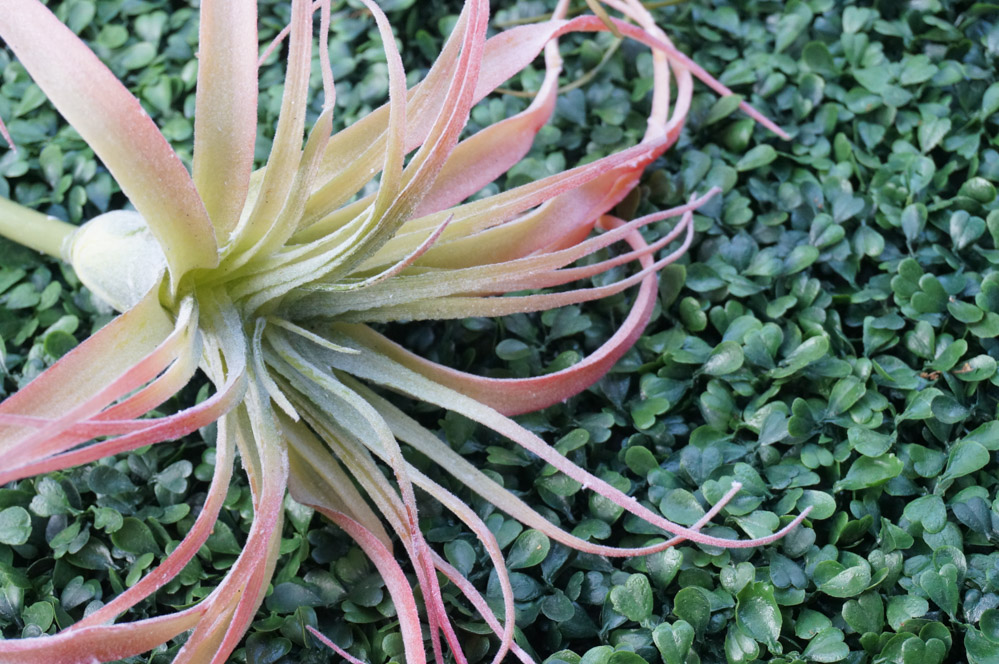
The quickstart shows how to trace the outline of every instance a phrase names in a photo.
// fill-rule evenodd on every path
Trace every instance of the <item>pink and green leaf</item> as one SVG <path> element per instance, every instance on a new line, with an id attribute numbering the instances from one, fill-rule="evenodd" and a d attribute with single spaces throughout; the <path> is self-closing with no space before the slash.
<path id="1" fill-rule="evenodd" d="M 257 8 L 254 2 L 224 2 L 220 0 L 202 0 L 200 10 L 198 65 L 194 137 L 193 178 L 219 240 L 223 245 L 238 221 L 247 196 L 257 130 Z"/>
<path id="2" fill-rule="evenodd" d="M 214 268 L 218 262 L 217 244 L 213 227 L 190 174 L 138 101 L 84 43 L 38 0 L 0 0 L 0 36 L 14 52 L 42 90 L 102 160 L 146 222 L 163 248 L 174 284 L 187 272 L 196 268 Z"/>

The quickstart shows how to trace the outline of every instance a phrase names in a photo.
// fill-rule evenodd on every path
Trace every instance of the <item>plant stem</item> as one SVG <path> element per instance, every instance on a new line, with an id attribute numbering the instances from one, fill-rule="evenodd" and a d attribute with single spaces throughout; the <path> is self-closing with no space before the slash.
<path id="1" fill-rule="evenodd" d="M 1 197 L 0 198 L 0 235 L 40 252 L 58 258 L 63 258 L 62 247 L 66 238 L 78 228 L 74 225 L 40 213 Z"/>

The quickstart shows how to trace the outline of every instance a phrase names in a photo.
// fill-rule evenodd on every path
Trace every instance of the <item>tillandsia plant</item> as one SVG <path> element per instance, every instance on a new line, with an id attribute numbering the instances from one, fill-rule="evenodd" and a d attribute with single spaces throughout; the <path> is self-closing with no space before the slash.
<path id="1" fill-rule="evenodd" d="M 409 664 L 427 661 L 415 591 L 392 551 L 401 542 L 421 590 L 433 657 L 442 663 L 445 641 L 457 662 L 465 661 L 441 596 L 437 573 L 450 579 L 500 637 L 495 662 L 512 653 L 527 663 L 531 658 L 513 643 L 514 595 L 496 538 L 469 506 L 406 461 L 399 444 L 408 444 L 499 508 L 568 547 L 603 556 L 639 556 L 688 540 L 717 547 L 752 547 L 774 541 L 802 521 L 804 514 L 768 538 L 727 540 L 699 532 L 739 489 L 737 485 L 692 527 L 682 527 L 578 467 L 508 416 L 556 404 L 595 383 L 638 338 L 656 303 L 657 272 L 683 254 L 691 240 L 693 211 L 718 191 L 710 190 L 681 207 L 624 222 L 607 213 L 634 188 L 645 168 L 677 140 L 689 108 L 695 75 L 723 94 L 731 93 L 675 49 L 638 0 L 607 0 L 599 14 L 566 19 L 567 0 L 547 22 L 514 28 L 487 39 L 488 1 L 468 0 L 441 54 L 423 81 L 409 90 L 389 21 L 373 0 L 360 0 L 377 22 L 387 58 L 390 92 L 387 104 L 334 136 L 335 87 L 327 54 L 319 48 L 325 108 L 306 133 L 306 107 L 317 11 L 319 44 L 329 38 L 330 1 L 292 0 L 291 23 L 270 48 L 287 39 L 288 65 L 276 135 L 265 168 L 251 171 L 257 118 L 258 37 L 255 3 L 202 0 L 193 166 L 190 174 L 138 102 L 85 45 L 37 0 L 0 0 L 0 36 L 63 115 L 92 147 L 135 208 L 101 215 L 78 229 L 8 201 L 0 201 L 0 234 L 70 262 L 85 285 L 122 314 L 0 406 L 0 485 L 181 437 L 217 421 L 216 462 L 208 496 L 188 534 L 157 567 L 115 598 L 56 635 L 0 642 L 0 662 L 48 664 L 109 661 L 141 653 L 190 630 L 175 662 L 223 662 L 235 648 L 263 599 L 278 558 L 285 494 L 320 511 L 356 541 L 382 574 L 396 609 Z M 569 32 L 613 30 L 653 50 L 654 86 L 647 132 L 638 146 L 478 201 L 464 202 L 520 160 L 554 110 L 561 66 L 557 38 Z M 593 354 L 563 371 L 530 379 L 487 379 L 431 363 L 389 340 L 367 324 L 539 311 L 608 296 L 638 286 L 632 310 L 618 331 Z M 641 548 L 616 548 L 582 540 L 555 526 L 383 397 L 378 390 L 394 391 L 464 415 L 504 435 L 577 482 L 672 536 Z M 113 622 L 180 572 L 208 538 L 221 509 L 238 455 L 250 481 L 255 521 L 237 560 L 217 588 L 199 603 L 169 615 L 121 623 Z M 414 486 L 440 502 L 480 538 L 496 569 L 503 598 L 503 620 L 497 619 L 477 589 L 428 545 L 419 529 Z M 460 140 L 472 106 L 543 53 L 546 71 L 542 86 L 527 110 Z M 216 389 L 207 400 L 172 415 L 143 417 L 187 384 L 200 368 Z M 608 284 L 548 292 L 631 262 L 635 273 Z M 638 230 L 666 218 L 677 220 L 671 232 L 649 243 Z M 621 241 L 628 249 L 613 257 L 575 267 L 577 261 Z M 756 119 L 781 132 L 747 106 Z"/>

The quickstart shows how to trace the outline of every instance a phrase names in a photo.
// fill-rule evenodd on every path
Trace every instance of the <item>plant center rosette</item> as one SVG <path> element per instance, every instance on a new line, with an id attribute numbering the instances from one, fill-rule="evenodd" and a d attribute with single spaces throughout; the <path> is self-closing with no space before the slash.
<path id="1" fill-rule="evenodd" d="M 394 551 L 403 548 L 420 587 L 433 658 L 442 663 L 446 646 L 458 662 L 465 661 L 438 586 L 438 572 L 451 580 L 500 638 L 495 663 L 511 652 L 527 663 L 531 658 L 513 643 L 514 595 L 496 537 L 468 505 L 404 459 L 400 444 L 412 446 L 465 486 L 522 522 L 573 549 L 605 556 L 636 556 L 663 550 L 686 540 L 721 547 L 753 547 L 777 540 L 805 516 L 762 540 L 728 540 L 700 532 L 740 487 L 732 490 L 690 528 L 681 526 L 577 466 L 509 417 L 568 399 L 600 378 L 640 335 L 656 302 L 657 272 L 683 254 L 692 239 L 694 210 L 718 191 L 710 190 L 681 207 L 625 222 L 607 213 L 635 187 L 645 168 L 676 141 L 689 108 L 695 75 L 723 94 L 731 93 L 676 50 L 637 0 L 607 0 L 615 13 L 566 19 L 563 1 L 552 19 L 487 37 L 488 2 L 469 0 L 425 80 L 409 89 L 387 17 L 372 0 L 362 0 L 382 35 L 389 72 L 389 103 L 334 135 L 335 82 L 323 47 L 319 59 L 325 93 L 325 109 L 306 133 L 306 112 L 317 9 L 319 44 L 327 43 L 330 3 L 293 0 L 290 25 L 262 55 L 287 42 L 288 66 L 276 136 L 265 168 L 251 171 L 256 128 L 258 51 L 254 5 L 202 1 L 193 170 L 189 173 L 140 105 L 91 51 L 36 0 L 0 0 L 0 35 L 48 96 L 107 166 L 136 210 L 104 214 L 77 230 L 5 201 L 0 206 L 0 232 L 51 254 L 58 246 L 89 288 L 122 314 L 0 406 L 0 485 L 181 437 L 217 420 L 216 464 L 208 496 L 186 538 L 136 584 L 57 635 L 0 642 L 0 661 L 39 663 L 108 661 L 139 654 L 190 630 L 175 662 L 224 662 L 255 617 L 278 559 L 285 494 L 321 512 L 356 541 L 383 575 L 399 618 L 408 663 L 427 662 L 417 597 Z M 652 48 L 654 87 L 647 131 L 639 145 L 490 197 L 466 201 L 521 160 L 555 108 L 561 65 L 557 38 L 570 32 L 608 30 Z M 605 297 L 635 286 L 633 309 L 616 333 L 593 354 L 563 371 L 530 379 L 487 379 L 434 364 L 393 343 L 369 324 L 534 312 Z M 501 433 L 572 479 L 665 532 L 647 547 L 621 548 L 584 541 L 554 525 L 383 397 L 386 389 L 451 410 Z M 173 614 L 130 622 L 114 622 L 181 571 L 206 541 L 218 516 L 238 457 L 249 478 L 255 519 L 240 555 L 222 582 L 202 602 Z M 416 486 L 440 503 L 479 537 L 497 572 L 505 610 L 496 618 L 478 590 L 427 544 L 418 526 Z M 472 106 L 541 55 L 546 75 L 529 108 L 463 139 Z M 187 384 L 200 369 L 215 387 L 209 399 L 171 416 L 143 417 Z M 626 263 L 635 266 L 630 276 L 599 286 L 574 284 Z M 672 231 L 648 241 L 639 230 L 669 218 Z M 614 244 L 624 248 L 608 259 L 577 262 Z M 752 117 L 783 133 L 747 106 Z"/>

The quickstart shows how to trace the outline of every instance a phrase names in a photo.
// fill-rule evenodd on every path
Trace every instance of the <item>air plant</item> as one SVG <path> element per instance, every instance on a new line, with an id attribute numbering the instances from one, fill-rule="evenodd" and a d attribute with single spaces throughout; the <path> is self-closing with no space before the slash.
<path id="1" fill-rule="evenodd" d="M 645 168 L 677 140 L 690 104 L 695 75 L 723 94 L 731 93 L 675 49 L 638 0 L 605 0 L 622 18 L 589 15 L 566 20 L 564 0 L 550 21 L 515 28 L 487 39 L 488 1 L 468 0 L 437 61 L 422 82 L 409 90 L 389 21 L 373 0 L 360 0 L 377 22 L 388 62 L 389 102 L 341 132 L 332 134 L 335 89 L 328 56 L 319 48 L 326 105 L 306 136 L 306 111 L 316 9 L 319 13 L 319 44 L 327 43 L 330 1 L 292 0 L 291 23 L 272 45 L 288 39 L 288 69 L 274 144 L 264 169 L 251 171 L 256 129 L 258 46 L 254 3 L 202 0 L 193 166 L 190 174 L 138 102 L 96 56 L 38 0 L 0 0 L 0 35 L 58 109 L 95 151 L 135 208 L 99 216 L 78 229 L 7 201 L 0 201 L 0 233 L 69 262 L 92 292 L 123 313 L 0 406 L 0 485 L 184 436 L 217 421 L 216 464 L 206 501 L 186 537 L 159 565 L 118 596 L 57 635 L 0 642 L 0 662 L 50 664 L 107 661 L 142 653 L 190 630 L 175 662 L 223 662 L 234 649 L 259 608 L 278 559 L 285 493 L 318 510 L 356 541 L 383 575 L 398 615 L 409 664 L 427 662 L 414 590 L 392 552 L 395 540 L 405 549 L 422 592 L 433 657 L 443 662 L 444 640 L 458 662 L 465 661 L 438 588 L 438 571 L 454 583 L 500 637 L 495 663 L 509 654 L 531 661 L 513 642 L 513 592 L 497 541 L 471 507 L 407 462 L 399 446 L 409 444 L 469 488 L 517 519 L 573 549 L 606 556 L 639 556 L 689 541 L 720 547 L 752 547 L 775 541 L 805 517 L 760 540 L 728 540 L 699 532 L 738 490 L 737 485 L 693 527 L 681 527 L 577 466 L 508 416 L 558 403 L 597 381 L 638 338 L 656 302 L 657 271 L 682 255 L 692 241 L 692 212 L 718 191 L 712 189 L 682 206 L 626 222 L 607 214 L 637 183 Z M 568 32 L 612 30 L 652 48 L 655 82 L 647 131 L 640 144 L 585 165 L 479 200 L 463 202 L 521 160 L 554 109 L 561 65 L 557 39 Z M 532 379 L 492 379 L 468 374 L 426 361 L 380 334 L 368 323 L 446 319 L 539 311 L 608 296 L 638 286 L 633 309 L 616 333 L 593 354 L 565 370 Z M 642 548 L 616 548 L 579 539 L 552 524 L 383 397 L 386 389 L 459 413 L 504 435 L 571 478 L 673 536 Z M 221 583 L 198 604 L 169 615 L 123 623 L 113 622 L 184 569 L 211 532 L 233 474 L 237 451 L 253 494 L 254 523 L 238 558 Z M 419 529 L 414 486 L 440 502 L 480 538 L 496 569 L 505 605 L 500 621 L 477 590 L 427 544 Z M 547 73 L 529 108 L 460 141 L 471 107 L 543 53 Z M 201 403 L 169 416 L 145 416 L 184 386 L 200 368 L 215 390 Z M 634 262 L 635 273 L 606 285 L 546 291 Z M 613 258 L 575 267 L 576 261 L 621 241 L 628 249 Z M 677 219 L 671 232 L 649 243 L 639 229 L 665 219 Z M 744 104 L 745 111 L 780 134 L 780 130 Z"/>

